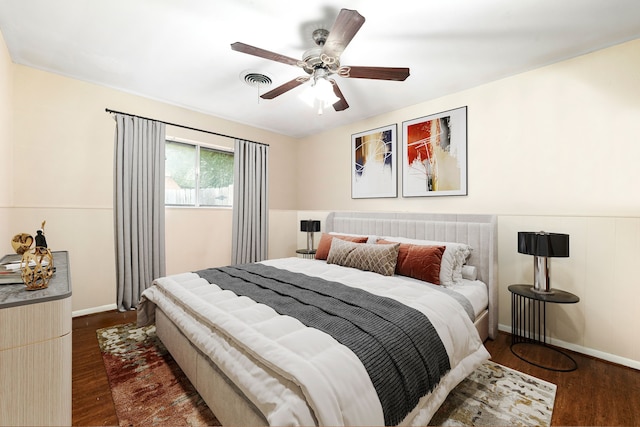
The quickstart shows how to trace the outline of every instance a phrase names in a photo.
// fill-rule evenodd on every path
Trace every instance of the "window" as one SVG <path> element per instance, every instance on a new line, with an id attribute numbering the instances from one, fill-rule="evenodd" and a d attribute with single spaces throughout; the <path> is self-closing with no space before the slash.
<path id="1" fill-rule="evenodd" d="M 232 206 L 233 200 L 234 156 L 233 152 L 210 148 L 195 144 L 172 141 L 166 141 L 165 150 L 165 205 L 186 206 L 221 206 L 228 207 Z"/>

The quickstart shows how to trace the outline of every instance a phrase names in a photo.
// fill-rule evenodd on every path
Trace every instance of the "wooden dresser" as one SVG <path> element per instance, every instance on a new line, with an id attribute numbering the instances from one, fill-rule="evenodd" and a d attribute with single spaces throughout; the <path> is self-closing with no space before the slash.
<path id="1" fill-rule="evenodd" d="M 70 271 L 67 251 L 53 252 L 55 271 L 46 289 L 28 291 L 24 284 L 0 285 L 0 426 L 17 425 L 71 425 L 72 385 L 72 337 L 71 333 L 72 317 Z M 5 262 L 20 259 L 20 255 L 8 255 L 0 262 Z"/>

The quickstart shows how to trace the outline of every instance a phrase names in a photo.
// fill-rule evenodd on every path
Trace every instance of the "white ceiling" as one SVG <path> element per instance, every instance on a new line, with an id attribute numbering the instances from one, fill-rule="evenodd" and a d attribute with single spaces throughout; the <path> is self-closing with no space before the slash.
<path id="1" fill-rule="evenodd" d="M 442 96 L 515 74 L 640 37 L 640 0 L 391 0 L 387 1 L 355 0 L 108 0 L 0 0 L 0 28 L 12 59 L 16 63 L 91 82 L 295 137 L 301 137 Z M 411 74 L 405 82 L 335 78 L 351 108 L 341 112 L 330 109 L 320 116 L 298 98 L 301 86 L 272 100 L 262 100 L 257 96 L 305 73 L 300 68 L 233 51 L 229 44 L 238 41 L 295 58 L 314 45 L 310 34 L 315 28 L 330 28 L 341 8 L 356 9 L 367 20 L 341 56 L 342 65 L 409 67 Z M 261 89 L 247 85 L 240 77 L 246 71 L 261 73 L 273 78 L 272 87 Z M 144 116 L 145 111 L 126 111 Z"/>

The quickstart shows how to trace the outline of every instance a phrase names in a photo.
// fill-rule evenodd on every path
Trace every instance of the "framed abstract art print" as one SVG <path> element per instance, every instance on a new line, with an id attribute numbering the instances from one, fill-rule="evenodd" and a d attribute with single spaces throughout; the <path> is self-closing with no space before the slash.
<path id="1" fill-rule="evenodd" d="M 386 126 L 352 135 L 351 145 L 352 161 L 352 198 L 356 199 L 363 198 L 376 198 L 397 197 L 397 124 Z"/>
<path id="2" fill-rule="evenodd" d="M 402 197 L 446 196 L 455 195 L 467 195 L 467 107 L 458 108 L 403 122 L 402 159 Z"/>

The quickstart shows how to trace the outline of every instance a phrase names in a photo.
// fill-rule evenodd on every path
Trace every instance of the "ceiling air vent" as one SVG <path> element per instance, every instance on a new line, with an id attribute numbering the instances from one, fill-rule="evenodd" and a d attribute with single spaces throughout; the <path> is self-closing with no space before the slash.
<path id="1" fill-rule="evenodd" d="M 272 79 L 268 76 L 262 73 L 251 71 L 244 71 L 240 76 L 243 81 L 248 85 L 254 87 L 264 87 L 272 85 Z"/>

